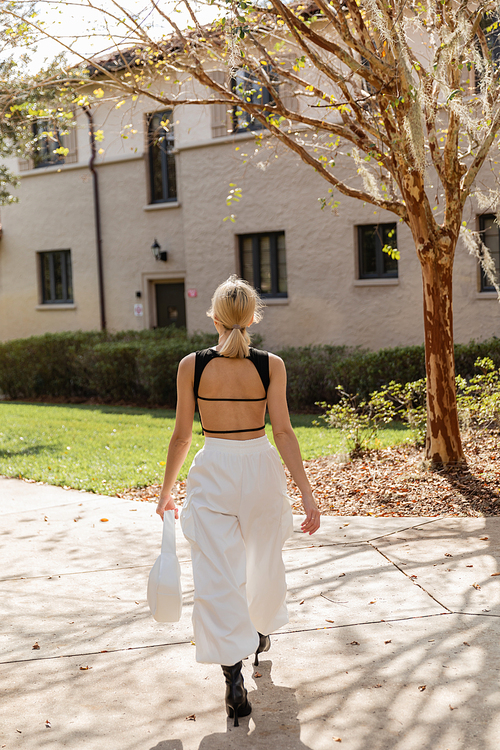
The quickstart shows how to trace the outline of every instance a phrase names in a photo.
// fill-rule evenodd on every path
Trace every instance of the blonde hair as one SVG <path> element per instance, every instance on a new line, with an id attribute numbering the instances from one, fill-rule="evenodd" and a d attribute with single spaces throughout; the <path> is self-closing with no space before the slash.
<path id="1" fill-rule="evenodd" d="M 243 358 L 249 355 L 250 338 L 247 328 L 252 322 L 259 322 L 262 317 L 262 309 L 263 305 L 255 289 L 247 282 L 232 274 L 227 280 L 218 286 L 213 295 L 207 315 L 222 324 L 226 330 L 231 331 L 219 353 L 223 356 L 230 358 Z"/>

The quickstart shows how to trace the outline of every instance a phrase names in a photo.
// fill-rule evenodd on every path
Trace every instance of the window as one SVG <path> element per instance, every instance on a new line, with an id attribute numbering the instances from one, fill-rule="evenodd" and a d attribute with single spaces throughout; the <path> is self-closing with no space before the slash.
<path id="1" fill-rule="evenodd" d="M 499 20 L 496 14 L 490 14 L 483 17 L 480 24 L 485 36 L 487 45 L 492 57 L 494 67 L 497 68 L 500 62 L 500 37 Z"/>
<path id="2" fill-rule="evenodd" d="M 360 279 L 383 278 L 393 278 L 398 276 L 398 261 L 387 252 L 383 252 L 383 248 L 388 246 L 397 249 L 396 223 L 383 224 L 358 226 L 359 277 Z"/>
<path id="3" fill-rule="evenodd" d="M 377 92 L 374 86 L 361 77 L 361 83 L 362 89 L 364 89 L 368 94 L 373 95 Z M 360 59 L 361 65 L 371 72 L 371 66 L 367 58 L 361 55 Z"/>
<path id="4" fill-rule="evenodd" d="M 71 255 L 70 250 L 63 250 L 59 251 L 39 252 L 40 258 L 41 273 L 42 303 L 45 304 L 73 303 Z"/>
<path id="5" fill-rule="evenodd" d="M 33 153 L 33 167 L 37 168 L 59 164 L 65 163 L 65 157 L 61 154 L 55 152 L 59 149 L 63 148 L 62 138 L 56 123 L 46 120 L 41 120 L 32 124 L 32 129 L 35 142 Z"/>
<path id="6" fill-rule="evenodd" d="M 494 13 L 483 16 L 481 20 L 480 25 L 484 33 L 488 49 L 491 54 L 492 69 L 497 70 L 500 63 L 500 23 L 497 15 Z M 476 93 L 479 93 L 481 89 L 481 80 L 484 75 L 484 71 L 483 67 L 480 63 L 475 69 L 475 83 Z M 481 58 L 484 57 L 482 47 L 476 37 L 476 48 Z"/>
<path id="7" fill-rule="evenodd" d="M 148 131 L 151 203 L 159 203 L 177 200 L 176 174 L 175 157 L 173 153 L 174 143 L 174 135 L 171 110 L 167 110 L 150 116 Z"/>
<path id="8" fill-rule="evenodd" d="M 272 103 L 272 98 L 270 93 L 248 70 L 241 69 L 236 72 L 232 82 L 232 89 L 241 99 L 249 103 L 259 104 L 259 105 Z M 263 129 L 265 126 L 251 115 L 243 110 L 237 104 L 233 108 L 233 132 L 235 133 Z"/>
<path id="9" fill-rule="evenodd" d="M 256 288 L 263 297 L 287 297 L 287 284 L 285 238 L 284 231 L 258 234 L 244 235 L 240 236 L 239 241 L 241 276 Z"/>
<path id="10" fill-rule="evenodd" d="M 496 280 L 499 281 L 500 261 L 500 247 L 499 234 L 500 230 L 498 225 L 496 224 L 494 215 L 482 215 L 480 219 L 481 240 L 488 250 L 494 262 L 496 271 Z M 480 268 L 480 292 L 495 291 L 495 288 L 487 278 L 481 265 Z"/>

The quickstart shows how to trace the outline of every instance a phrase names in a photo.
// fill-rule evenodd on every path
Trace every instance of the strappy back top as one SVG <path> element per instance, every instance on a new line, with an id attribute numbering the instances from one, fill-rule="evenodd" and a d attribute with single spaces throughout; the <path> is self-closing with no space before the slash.
<path id="1" fill-rule="evenodd" d="M 198 401 L 245 402 L 255 402 L 266 401 L 270 381 L 269 370 L 269 356 L 267 352 L 250 347 L 248 358 L 255 367 L 259 375 L 266 394 L 263 398 L 206 398 L 199 395 L 199 387 L 202 374 L 206 366 L 215 358 L 222 357 L 219 352 L 211 348 L 195 352 L 194 395 L 196 400 L 196 404 L 199 412 Z M 212 434 L 227 434 L 259 431 L 264 429 L 265 425 L 254 428 L 227 430 L 211 430 L 204 427 L 202 422 L 201 424 L 203 432 L 208 432 Z"/>

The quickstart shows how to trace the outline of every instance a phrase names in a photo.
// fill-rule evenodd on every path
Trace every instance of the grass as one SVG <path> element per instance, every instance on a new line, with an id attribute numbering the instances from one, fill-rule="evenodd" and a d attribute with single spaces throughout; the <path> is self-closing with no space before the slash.
<path id="1" fill-rule="evenodd" d="M 162 481 L 168 444 L 174 425 L 175 414 L 172 410 L 90 405 L 56 405 L 1 402 L 0 407 L 0 475 L 32 479 L 46 483 L 112 495 L 126 488 L 143 486 Z M 339 431 L 313 425 L 316 415 L 292 415 L 292 422 L 305 460 L 342 451 L 342 437 Z M 379 448 L 403 442 L 409 437 L 409 430 L 397 424 L 380 432 Z M 203 444 L 200 425 L 197 419 L 194 424 L 192 446 L 179 478 L 185 478 L 193 457 Z M 272 440 L 271 427 L 267 426 L 268 437 Z"/>

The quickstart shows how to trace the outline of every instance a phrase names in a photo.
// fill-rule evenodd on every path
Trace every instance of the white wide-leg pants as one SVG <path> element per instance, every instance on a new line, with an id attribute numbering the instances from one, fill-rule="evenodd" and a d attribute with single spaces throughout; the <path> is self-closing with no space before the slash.
<path id="1" fill-rule="evenodd" d="M 265 437 L 241 441 L 206 437 L 204 447 L 195 457 L 188 476 L 186 498 L 181 514 L 182 530 L 191 546 L 194 581 L 193 627 L 196 646 L 197 662 L 233 665 L 256 650 L 259 641 L 258 632 L 267 635 L 288 622 L 288 614 L 285 602 L 286 586 L 282 546 L 293 530 L 290 502 L 286 494 L 286 479 L 278 452 Z"/>

